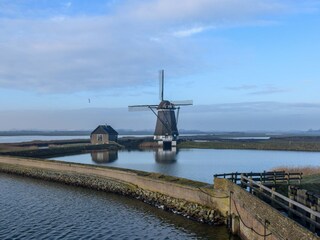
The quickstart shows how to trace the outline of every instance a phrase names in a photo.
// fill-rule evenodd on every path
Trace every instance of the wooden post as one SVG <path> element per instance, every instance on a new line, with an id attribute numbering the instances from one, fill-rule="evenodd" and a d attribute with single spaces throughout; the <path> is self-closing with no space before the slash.
<path id="1" fill-rule="evenodd" d="M 239 235 L 240 231 L 240 223 L 239 216 L 238 216 L 234 214 L 232 214 L 231 230 L 232 234 L 237 235 Z"/>
<path id="2" fill-rule="evenodd" d="M 299 184 L 301 184 L 302 174 L 301 172 L 299 175 Z"/>
<path id="3" fill-rule="evenodd" d="M 234 183 L 237 184 L 237 180 L 238 172 L 235 172 L 235 179 Z"/>
<path id="4" fill-rule="evenodd" d="M 314 224 L 310 224 L 310 229 L 313 233 L 314 231 L 315 233 L 316 227 Z M 310 214 L 310 219 L 316 221 L 316 216 L 312 214 Z M 311 208 L 312 210 L 316 211 L 316 209 L 317 209 L 315 205 L 312 205 Z"/>
<path id="5" fill-rule="evenodd" d="M 307 190 L 303 189 L 297 189 L 297 200 L 296 198 L 297 202 L 298 202 L 304 205 L 305 206 L 307 206 Z M 302 225 L 306 226 L 306 222 L 305 219 L 301 218 L 303 219 L 301 219 Z M 302 211 L 303 214 L 306 214 L 304 213 L 306 212 Z"/>
<path id="6" fill-rule="evenodd" d="M 250 187 L 249 191 L 252 195 L 252 171 L 250 177 L 250 183 L 249 185 Z"/>
<path id="7" fill-rule="evenodd" d="M 271 198 L 272 198 L 271 202 L 271 206 L 275 207 L 274 206 L 274 202 L 273 200 L 275 197 L 274 193 L 275 191 L 275 187 L 272 187 L 271 190 Z"/>
<path id="8" fill-rule="evenodd" d="M 293 193 L 292 192 L 291 186 L 289 184 L 288 189 L 288 195 L 289 199 L 293 200 L 293 202 L 295 198 Z M 289 204 L 289 208 L 290 208 L 288 212 L 288 216 L 291 217 L 292 217 L 293 214 L 292 213 L 290 210 L 290 209 L 294 209 L 294 207 L 292 203 L 290 201 Z"/>

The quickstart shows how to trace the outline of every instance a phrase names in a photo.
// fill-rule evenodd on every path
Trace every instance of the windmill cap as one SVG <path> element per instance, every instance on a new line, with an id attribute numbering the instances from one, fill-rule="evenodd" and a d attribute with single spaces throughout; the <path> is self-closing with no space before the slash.
<path id="1" fill-rule="evenodd" d="M 163 101 L 162 100 L 158 106 L 158 109 L 173 108 L 174 108 L 174 106 L 170 101 L 164 100 Z"/>

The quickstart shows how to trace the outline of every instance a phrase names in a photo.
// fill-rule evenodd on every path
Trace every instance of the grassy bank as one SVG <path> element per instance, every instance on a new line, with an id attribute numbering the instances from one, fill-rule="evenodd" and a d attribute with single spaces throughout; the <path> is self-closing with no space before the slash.
<path id="1" fill-rule="evenodd" d="M 309 191 L 318 194 L 320 194 L 320 167 L 311 167 L 307 166 L 303 167 L 287 167 L 283 166 L 285 167 L 279 167 L 272 169 L 272 171 L 276 171 L 297 172 L 301 172 L 303 173 L 303 177 L 300 185 L 296 184 L 297 187 L 308 190 Z M 287 193 L 287 186 L 284 186 L 280 188 L 282 192 Z"/>
<path id="2" fill-rule="evenodd" d="M 241 149 L 262 150 L 274 150 L 297 151 L 316 151 L 316 152 L 320 151 L 320 141 L 304 141 L 300 140 L 280 139 L 271 139 L 269 140 L 219 140 L 199 142 L 193 141 L 184 141 L 179 143 L 178 146 L 180 148 L 188 148 L 211 149 Z"/>

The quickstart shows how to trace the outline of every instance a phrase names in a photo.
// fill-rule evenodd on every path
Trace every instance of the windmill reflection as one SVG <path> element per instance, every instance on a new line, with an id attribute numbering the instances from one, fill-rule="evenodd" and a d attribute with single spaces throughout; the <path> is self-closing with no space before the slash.
<path id="1" fill-rule="evenodd" d="M 118 151 L 108 151 L 102 150 L 104 151 L 92 151 L 91 154 L 92 161 L 99 164 L 104 163 L 110 163 L 116 161 L 118 158 Z"/>
<path id="2" fill-rule="evenodd" d="M 155 152 L 155 161 L 158 163 L 163 163 L 168 164 L 175 163 L 177 160 L 178 151 L 177 150 L 175 147 L 172 147 L 171 150 L 165 150 L 161 148 L 158 148 Z"/>

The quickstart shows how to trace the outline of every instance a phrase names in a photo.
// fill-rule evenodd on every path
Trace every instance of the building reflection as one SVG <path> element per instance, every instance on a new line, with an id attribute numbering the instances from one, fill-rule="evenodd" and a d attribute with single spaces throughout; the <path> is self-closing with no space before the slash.
<path id="1" fill-rule="evenodd" d="M 158 148 L 155 152 L 155 161 L 158 163 L 166 163 L 170 164 L 171 163 L 175 163 L 177 160 L 178 151 L 177 150 L 175 147 L 172 147 L 171 150 L 163 150 L 162 148 Z"/>
<path id="2" fill-rule="evenodd" d="M 118 158 L 118 151 L 108 151 L 102 150 L 104 151 L 92 151 L 91 154 L 92 161 L 99 164 L 104 163 L 110 163 L 116 161 Z"/>

